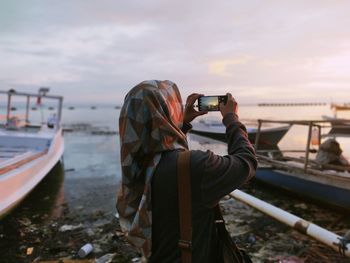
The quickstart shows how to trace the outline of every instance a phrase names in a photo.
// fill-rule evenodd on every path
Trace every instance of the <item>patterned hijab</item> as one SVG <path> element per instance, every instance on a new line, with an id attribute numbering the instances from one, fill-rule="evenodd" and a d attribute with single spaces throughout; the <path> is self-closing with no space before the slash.
<path id="1" fill-rule="evenodd" d="M 119 124 L 121 152 L 122 179 L 121 188 L 118 193 L 117 204 L 121 228 L 125 232 L 128 239 L 133 245 L 137 247 L 144 256 L 149 257 L 151 252 L 152 216 L 151 209 L 151 182 L 152 176 L 160 160 L 162 152 L 175 149 L 188 149 L 186 136 L 181 130 L 183 119 L 183 109 L 181 97 L 177 85 L 169 81 L 164 81 L 152 80 L 150 81 L 145 81 L 132 88 L 126 96 L 120 113 Z"/>

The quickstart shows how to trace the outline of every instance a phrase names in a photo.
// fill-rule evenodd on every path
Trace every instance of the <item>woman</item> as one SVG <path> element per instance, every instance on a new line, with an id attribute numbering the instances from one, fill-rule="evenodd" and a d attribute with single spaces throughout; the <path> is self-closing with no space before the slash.
<path id="1" fill-rule="evenodd" d="M 130 242 L 139 249 L 143 256 L 151 262 L 180 262 L 181 253 L 178 247 L 179 233 L 179 226 L 176 163 L 178 153 L 188 148 L 186 136 L 186 132 L 192 127 L 190 123 L 195 117 L 208 113 L 195 111 L 193 104 L 202 94 L 193 94 L 188 97 L 184 112 L 180 94 L 176 84 L 169 81 L 159 81 L 153 80 L 143 82 L 133 88 L 126 96 L 120 115 L 119 123 L 121 147 L 122 181 L 121 188 L 118 194 L 117 207 L 121 226 Z M 223 117 L 223 122 L 227 128 L 226 132 L 228 140 L 228 155 L 220 156 L 208 151 L 191 151 L 190 165 L 192 200 L 192 262 L 218 262 L 220 253 L 217 249 L 218 240 L 216 236 L 214 220 L 214 207 L 220 199 L 244 183 L 254 175 L 257 163 L 253 147 L 248 140 L 246 129 L 239 121 L 236 113 L 238 105 L 229 93 L 226 105 L 220 103 L 220 110 Z"/>

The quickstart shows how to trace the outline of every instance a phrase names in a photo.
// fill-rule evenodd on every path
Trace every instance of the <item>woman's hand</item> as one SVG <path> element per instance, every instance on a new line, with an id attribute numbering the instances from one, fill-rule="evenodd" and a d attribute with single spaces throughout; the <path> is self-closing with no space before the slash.
<path id="1" fill-rule="evenodd" d="M 227 101 L 225 105 L 222 101 L 219 106 L 220 107 L 220 111 L 222 115 L 223 119 L 228 113 L 236 113 L 237 115 L 238 105 L 237 103 L 230 93 L 227 93 Z"/>
<path id="2" fill-rule="evenodd" d="M 186 103 L 184 113 L 184 117 L 183 122 L 185 123 L 189 123 L 197 117 L 208 113 L 207 111 L 198 111 L 194 109 L 194 104 L 195 102 L 198 98 L 203 96 L 203 94 L 200 94 L 194 93 L 190 95 L 189 95 L 186 101 Z"/>

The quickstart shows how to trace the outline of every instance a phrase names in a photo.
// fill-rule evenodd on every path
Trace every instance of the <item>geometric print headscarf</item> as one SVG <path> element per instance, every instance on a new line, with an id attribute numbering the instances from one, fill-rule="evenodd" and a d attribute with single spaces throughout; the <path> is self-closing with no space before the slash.
<path id="1" fill-rule="evenodd" d="M 176 85 L 170 81 L 151 80 L 145 81 L 132 88 L 126 96 L 120 113 L 119 124 L 121 154 L 122 180 L 117 199 L 117 210 L 119 214 L 119 219 L 122 230 L 126 235 L 127 239 L 147 258 L 151 255 L 152 221 L 151 194 L 151 179 L 160 160 L 162 152 L 175 149 L 188 149 L 186 136 L 181 130 L 183 123 L 183 107 L 181 97 L 178 89 Z"/>

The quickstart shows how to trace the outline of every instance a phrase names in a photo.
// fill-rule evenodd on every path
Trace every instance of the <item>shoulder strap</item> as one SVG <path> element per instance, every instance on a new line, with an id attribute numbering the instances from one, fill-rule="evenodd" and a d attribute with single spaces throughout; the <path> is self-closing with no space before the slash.
<path id="1" fill-rule="evenodd" d="M 190 151 L 185 151 L 178 154 L 177 165 L 178 194 L 179 210 L 180 234 L 180 239 L 178 244 L 181 251 L 182 257 L 182 263 L 191 263 L 192 257 L 192 250 L 191 252 L 192 244 L 192 206 L 191 195 L 190 160 Z"/>

